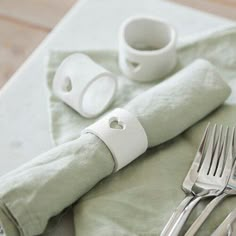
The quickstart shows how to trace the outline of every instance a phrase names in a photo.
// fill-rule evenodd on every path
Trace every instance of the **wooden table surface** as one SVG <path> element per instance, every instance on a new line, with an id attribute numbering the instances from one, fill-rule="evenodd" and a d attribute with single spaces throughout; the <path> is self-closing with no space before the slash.
<path id="1" fill-rule="evenodd" d="M 0 80 L 0 89 L 4 84 L 44 38 L 71 7 L 72 7 L 76 0 L 1 0 L 0 3 Z M 231 19 L 236 20 L 236 0 L 172 0 L 174 2 L 185 5 Z"/>

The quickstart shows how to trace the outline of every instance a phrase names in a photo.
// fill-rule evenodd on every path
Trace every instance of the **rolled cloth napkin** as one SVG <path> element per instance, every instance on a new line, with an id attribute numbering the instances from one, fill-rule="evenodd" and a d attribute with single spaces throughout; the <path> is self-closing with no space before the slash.
<path id="1" fill-rule="evenodd" d="M 0 189 L 0 218 L 6 234 L 11 236 L 19 234 L 26 236 L 37 235 L 43 232 L 49 219 L 77 200 L 104 178 L 113 173 L 114 162 L 109 150 L 101 140 L 92 134 L 83 134 L 79 138 L 61 145 L 44 154 L 1 178 Z M 162 143 L 176 136 L 195 123 L 204 117 L 223 103 L 230 93 L 230 87 L 221 79 L 216 70 L 210 63 L 205 60 L 197 60 L 192 64 L 165 81 L 157 85 L 136 97 L 124 106 L 124 108 L 134 114 L 139 120 L 146 132 L 148 139 L 148 146 L 153 147 Z"/>

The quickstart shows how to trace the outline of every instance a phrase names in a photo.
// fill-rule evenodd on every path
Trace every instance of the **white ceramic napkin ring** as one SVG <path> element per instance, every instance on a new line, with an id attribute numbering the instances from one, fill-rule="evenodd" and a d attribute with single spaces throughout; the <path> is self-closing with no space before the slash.
<path id="1" fill-rule="evenodd" d="M 88 118 L 96 117 L 107 109 L 114 99 L 115 94 L 117 89 L 117 80 L 115 76 L 104 68 L 97 64 L 86 55 L 81 53 L 77 53 L 71 55 L 64 60 L 59 67 L 56 72 L 53 82 L 53 90 L 56 96 L 79 113 L 81 115 Z"/>
<path id="2" fill-rule="evenodd" d="M 127 165 L 139 156 L 145 152 L 148 146 L 148 141 L 146 133 L 139 121 L 134 115 L 127 111 L 123 109 L 117 108 L 94 123 L 81 132 L 84 133 L 92 133 L 101 139 L 107 146 L 111 152 L 113 156 L 115 162 L 115 166 L 114 171 L 117 171 Z"/>
<path id="3" fill-rule="evenodd" d="M 176 50 L 176 43 L 177 35 L 175 29 L 169 24 L 154 17 L 142 16 L 134 16 L 136 17 L 131 17 L 124 21 L 120 28 L 119 35 L 119 66 L 124 75 L 131 79 L 143 82 L 147 82 L 157 80 L 162 78 L 170 73 L 175 66 L 177 57 Z"/>

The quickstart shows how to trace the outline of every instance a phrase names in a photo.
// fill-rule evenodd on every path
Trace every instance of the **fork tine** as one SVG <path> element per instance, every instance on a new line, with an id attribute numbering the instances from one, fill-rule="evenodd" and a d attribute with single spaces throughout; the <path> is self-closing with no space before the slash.
<path id="1" fill-rule="evenodd" d="M 202 173 L 203 173 L 207 174 L 209 171 L 212 160 L 213 155 L 215 147 L 215 141 L 216 135 L 217 125 L 215 124 L 211 133 L 210 138 L 209 144 L 207 145 L 206 150 L 207 148 L 204 160 L 201 166 L 199 171 Z"/>
<path id="2" fill-rule="evenodd" d="M 230 179 L 235 179 L 236 169 L 236 160 L 234 155 L 233 157 L 233 165 L 230 176 Z M 234 152 L 235 152 L 235 146 L 233 147 L 234 149 L 233 153 Z M 235 141 L 235 136 L 234 139 Z M 235 153 L 233 154 L 235 155 Z"/>
<path id="3" fill-rule="evenodd" d="M 227 173 L 231 171 L 233 165 L 234 159 L 234 152 L 235 136 L 235 126 L 232 131 L 232 132 L 229 143 L 228 151 L 227 156 L 225 161 L 225 165 L 221 175 L 222 176 L 224 177 L 225 175 L 227 178 Z"/>
<path id="4" fill-rule="evenodd" d="M 212 162 L 210 164 L 210 168 L 208 174 L 213 175 L 215 175 L 218 165 L 219 161 L 220 153 L 221 153 L 221 149 L 222 145 L 221 146 L 222 140 L 223 127 L 221 124 L 217 140 L 216 142 L 216 146 L 212 160 Z"/>
<path id="5" fill-rule="evenodd" d="M 203 153 L 206 145 L 206 141 L 207 141 L 209 135 L 209 131 L 210 123 L 208 123 L 203 135 L 198 149 L 198 152 Z"/>
<path id="6" fill-rule="evenodd" d="M 229 128 L 230 127 L 227 127 L 224 135 L 221 151 L 219 158 L 219 160 L 217 168 L 215 175 L 216 176 L 221 176 L 223 172 L 225 162 L 225 158 L 228 144 Z"/>
<path id="7" fill-rule="evenodd" d="M 197 152 L 197 154 L 194 161 L 192 162 L 198 164 L 198 168 L 197 171 L 199 171 L 203 161 L 204 157 L 205 150 L 207 145 L 207 141 L 209 137 L 209 134 L 210 122 L 208 123 L 203 135 L 199 146 Z"/>

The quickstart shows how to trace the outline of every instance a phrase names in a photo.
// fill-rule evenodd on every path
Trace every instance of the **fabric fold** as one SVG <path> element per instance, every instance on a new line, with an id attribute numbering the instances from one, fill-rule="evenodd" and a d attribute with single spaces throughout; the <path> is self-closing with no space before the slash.
<path id="1" fill-rule="evenodd" d="M 46 226 L 49 218 L 59 213 L 66 207 L 73 203 L 91 188 L 102 179 L 112 173 L 114 167 L 114 163 L 110 152 L 102 141 L 95 136 L 90 134 L 85 134 L 78 139 L 60 146 L 34 159 L 30 162 L 3 177 L 0 186 L 0 197 L 1 201 L 4 205 L 6 210 L 14 217 L 15 222 L 10 219 L 9 215 L 1 208 L 0 219 L 6 234 L 11 236 L 18 235 L 16 228 L 20 229 L 20 235 L 37 235 L 42 233 Z"/>
<path id="2" fill-rule="evenodd" d="M 228 97 L 231 91 L 228 85 L 224 82 L 214 66 L 206 60 L 198 59 L 186 67 L 158 85 L 139 95 L 125 106 L 125 108 L 137 116 L 144 128 L 148 137 L 149 147 L 152 147 L 160 144 L 178 135 L 204 117 L 224 102 Z"/>

